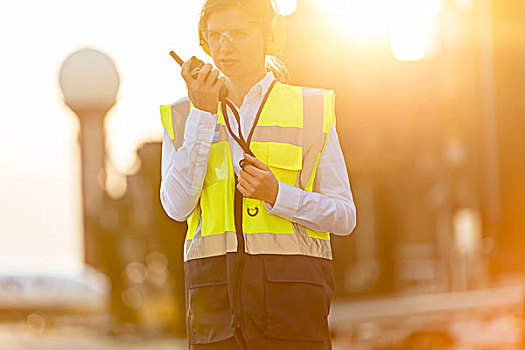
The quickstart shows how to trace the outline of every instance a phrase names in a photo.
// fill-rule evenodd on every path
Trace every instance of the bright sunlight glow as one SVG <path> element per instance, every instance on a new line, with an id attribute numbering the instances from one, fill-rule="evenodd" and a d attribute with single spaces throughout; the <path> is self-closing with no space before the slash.
<path id="1" fill-rule="evenodd" d="M 321 0 L 317 0 L 318 7 L 327 14 L 338 16 L 352 34 L 364 40 L 369 40 L 382 35 L 389 35 L 392 54 L 399 60 L 418 60 L 424 58 L 428 51 L 429 41 L 433 40 L 427 36 L 431 32 L 426 29 L 430 23 L 442 10 L 442 0 Z"/>
<path id="2" fill-rule="evenodd" d="M 390 35 L 390 45 L 392 54 L 400 60 L 405 61 L 421 60 L 425 55 L 425 36 L 423 32 L 405 27 L 406 28 L 401 27 L 399 28 L 392 28 Z"/>
<path id="3" fill-rule="evenodd" d="M 297 0 L 276 0 L 277 5 L 279 13 L 285 16 L 291 15 L 296 9 L 297 5 Z"/>

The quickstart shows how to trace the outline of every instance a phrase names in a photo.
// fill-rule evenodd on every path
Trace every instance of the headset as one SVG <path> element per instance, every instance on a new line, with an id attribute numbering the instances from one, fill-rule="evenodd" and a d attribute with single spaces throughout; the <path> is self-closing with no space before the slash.
<path id="1" fill-rule="evenodd" d="M 231 101 L 227 99 L 229 92 L 225 85 L 222 85 L 219 92 L 219 99 L 221 102 L 221 108 L 228 131 L 234 140 L 240 145 L 244 152 L 254 157 L 256 157 L 249 148 L 248 141 L 243 138 L 240 127 L 240 117 L 236 107 Z M 273 0 L 274 8 L 273 6 L 274 13 L 270 16 L 270 8 L 272 4 L 270 0 L 267 0 L 268 10 L 267 16 L 269 28 L 266 33 L 267 37 L 266 44 L 266 54 L 276 56 L 280 54 L 285 44 L 285 28 L 284 17 L 279 13 L 275 0 Z M 192 78 L 196 79 L 200 69 L 204 66 L 204 62 L 193 56 L 190 61 L 190 74 Z M 227 116 L 227 107 L 229 107 L 237 121 L 239 128 L 239 137 L 235 136 L 231 129 Z M 201 21 L 199 21 L 199 37 L 200 45 L 207 54 L 211 57 L 211 52 L 201 30 Z M 176 53 L 170 50 L 170 54 L 181 67 L 184 62 Z M 239 165 L 243 168 L 250 163 L 245 159 L 241 159 Z"/>
<path id="2" fill-rule="evenodd" d="M 273 6 L 271 0 L 267 0 L 268 12 L 267 16 L 268 26 L 268 30 L 266 44 L 266 54 L 269 55 L 276 56 L 280 54 L 284 47 L 286 39 L 285 23 L 284 16 L 279 13 L 276 0 L 273 0 Z M 201 21 L 199 21 L 198 36 L 199 34 L 199 44 L 207 55 L 211 57 L 211 51 L 201 29 Z M 273 8 L 273 14 L 270 15 L 270 8 Z"/>

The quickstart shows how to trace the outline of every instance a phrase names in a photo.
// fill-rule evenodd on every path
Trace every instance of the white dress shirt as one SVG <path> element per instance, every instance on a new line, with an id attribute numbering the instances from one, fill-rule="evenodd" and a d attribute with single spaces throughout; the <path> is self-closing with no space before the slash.
<path id="1" fill-rule="evenodd" d="M 325 148 L 320 157 L 313 185 L 312 193 L 279 181 L 279 188 L 277 197 L 273 207 L 268 203 L 264 202 L 269 214 L 277 215 L 312 229 L 342 235 L 349 235 L 356 226 L 356 210 L 350 187 L 347 171 L 335 128 L 332 124 Z M 187 220 L 194 210 L 200 199 L 211 144 L 215 133 L 218 115 L 193 107 L 187 119 L 182 146 L 177 151 L 166 130 L 164 130 L 162 150 L 162 177 L 160 195 L 161 202 L 166 213 L 173 219 L 179 221 Z M 259 107 L 267 90 L 275 78 L 272 72 L 268 72 L 266 76 L 253 86 L 246 95 L 239 110 L 242 133 L 246 139 L 253 124 Z M 235 174 L 239 176 L 239 162 L 244 156 L 244 152 L 228 133 L 228 141 Z M 230 111 L 228 118 L 233 132 L 237 133 L 238 128 L 236 120 Z M 198 224 L 197 233 L 200 231 L 201 223 Z"/>

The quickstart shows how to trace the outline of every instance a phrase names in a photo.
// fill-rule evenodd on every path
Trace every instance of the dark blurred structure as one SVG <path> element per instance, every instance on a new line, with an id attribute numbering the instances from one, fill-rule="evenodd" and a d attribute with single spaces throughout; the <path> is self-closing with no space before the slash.
<path id="1" fill-rule="evenodd" d="M 288 41 L 282 58 L 291 72 L 294 84 L 335 89 L 339 139 L 347 162 L 358 214 L 358 225 L 351 237 L 334 237 L 333 243 L 338 295 L 351 295 L 400 291 L 417 293 L 457 290 L 487 286 L 488 281 L 511 269 L 525 273 L 525 262 L 521 253 L 525 247 L 525 210 L 523 199 L 525 195 L 525 113 L 522 95 L 525 90 L 525 48 L 522 44 L 525 36 L 525 2 L 473 1 L 470 9 L 459 8 L 454 1 L 445 1 L 439 17 L 440 45 L 436 55 L 418 61 L 402 62 L 393 57 L 387 40 L 374 46 L 352 41 L 339 20 L 323 14 L 313 0 L 301 0 L 294 14 L 287 18 Z M 488 275 L 490 262 L 493 274 Z"/>
<path id="2" fill-rule="evenodd" d="M 494 61 L 495 107 L 497 115 L 496 120 L 498 166 L 500 193 L 499 200 L 501 204 L 498 226 L 499 234 L 496 247 L 498 255 L 494 261 L 493 267 L 495 272 L 512 271 L 523 273 L 525 268 L 525 205 L 525 55 L 525 47 L 523 39 L 525 35 L 525 1 L 492 1 L 492 22 L 494 46 Z"/>
<path id="3" fill-rule="evenodd" d="M 140 164 L 140 168 L 135 174 L 127 176 L 127 190 L 123 197 L 115 200 L 106 195 L 105 207 L 100 216 L 100 228 L 97 241 L 97 260 L 112 281 L 113 289 L 112 301 L 113 305 L 113 313 L 121 323 L 135 323 L 143 326 L 147 332 L 167 331 L 181 336 L 185 335 L 184 300 L 184 281 L 182 259 L 182 248 L 186 230 L 186 224 L 171 220 L 164 212 L 159 199 L 161 177 L 160 172 L 161 144 L 157 142 L 142 144 L 137 151 L 137 160 Z"/>

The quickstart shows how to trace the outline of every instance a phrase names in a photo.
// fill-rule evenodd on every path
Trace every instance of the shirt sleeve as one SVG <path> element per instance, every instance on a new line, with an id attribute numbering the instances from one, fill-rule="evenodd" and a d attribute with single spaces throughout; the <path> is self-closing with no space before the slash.
<path id="1" fill-rule="evenodd" d="M 182 146 L 177 151 L 166 130 L 164 132 L 162 146 L 162 175 L 160 193 L 160 199 L 163 207 L 168 216 L 177 221 L 185 221 L 193 212 L 199 200 L 205 175 L 210 149 L 219 115 L 203 111 L 193 107 L 187 118 Z"/>
<path id="2" fill-rule="evenodd" d="M 265 207 L 269 210 L 269 214 L 278 215 L 292 221 L 314 230 L 329 232 L 339 235 L 348 235 L 353 231 L 356 225 L 356 208 L 354 203 L 349 181 L 347 170 L 335 127 L 332 125 L 328 135 L 326 146 L 319 159 L 313 186 L 313 192 L 306 191 L 279 181 L 279 189 L 274 207 L 265 202 Z"/>

